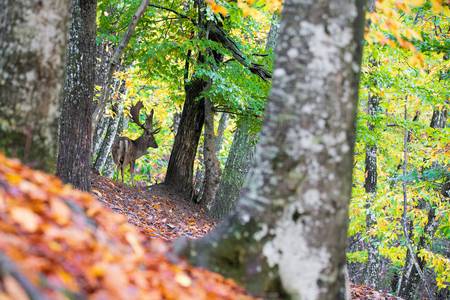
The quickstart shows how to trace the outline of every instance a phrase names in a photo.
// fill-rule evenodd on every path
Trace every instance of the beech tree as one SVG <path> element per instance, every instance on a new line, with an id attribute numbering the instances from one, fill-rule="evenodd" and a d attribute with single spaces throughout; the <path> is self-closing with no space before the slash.
<path id="1" fill-rule="evenodd" d="M 179 242 L 178 251 L 185 253 L 192 262 L 232 277 L 246 285 L 247 289 L 256 294 L 281 298 L 304 299 L 343 299 L 346 293 L 344 284 L 346 236 L 349 199 L 351 195 L 352 152 L 353 148 L 363 25 L 363 1 L 301 1 L 287 0 L 284 5 L 277 49 L 272 90 L 266 110 L 266 118 L 256 150 L 254 163 L 247 180 L 236 212 L 203 240 Z"/>
<path id="2" fill-rule="evenodd" d="M 25 0 L 21 1 L 0 1 L 0 149 L 4 150 L 8 155 L 18 157 L 30 165 L 52 171 L 55 167 L 57 145 L 56 141 L 59 100 L 60 91 L 62 86 L 62 79 L 69 8 L 69 0 L 60 0 L 38 1 Z"/>
<path id="3" fill-rule="evenodd" d="M 72 0 L 71 11 L 71 21 L 67 54 L 64 91 L 62 103 L 62 110 L 59 129 L 59 147 L 57 167 L 57 174 L 64 182 L 69 183 L 82 190 L 90 190 L 90 175 L 91 165 L 90 161 L 91 145 L 91 110 L 94 90 L 96 45 L 96 17 L 97 1 L 87 0 Z"/>
<path id="4" fill-rule="evenodd" d="M 164 183 L 171 188 L 188 196 L 192 195 L 193 187 L 193 178 L 194 162 L 205 118 L 205 110 L 204 105 L 205 99 L 201 96 L 209 87 L 212 79 L 199 76 L 194 68 L 192 79 L 188 77 L 191 71 L 189 69 L 190 65 L 187 62 L 184 82 L 185 96 L 185 100 L 181 117 L 168 164 L 167 171 Z M 237 45 L 227 34 L 222 28 L 220 22 L 211 20 L 206 14 L 206 3 L 203 1 L 194 1 L 195 12 L 198 11 L 197 21 L 192 21 L 196 24 L 198 38 L 217 43 L 229 51 L 232 57 L 251 72 L 264 80 L 271 78 L 271 74 L 262 66 L 253 62 L 239 49 Z M 208 53 L 199 53 L 196 59 L 198 64 L 208 63 L 205 57 Z M 212 55 L 217 64 L 220 60 L 218 56 Z M 187 61 L 189 61 L 190 51 L 188 55 Z M 223 54 L 219 52 L 219 57 Z"/>

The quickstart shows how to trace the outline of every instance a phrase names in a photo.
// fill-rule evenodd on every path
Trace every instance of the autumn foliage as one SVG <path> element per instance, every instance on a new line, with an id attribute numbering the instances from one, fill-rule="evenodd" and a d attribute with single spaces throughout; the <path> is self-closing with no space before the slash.
<path id="1" fill-rule="evenodd" d="M 61 183 L 56 177 L 32 170 L 22 165 L 18 161 L 8 159 L 0 153 L 0 299 L 11 299 L 18 300 L 32 298 L 66 299 L 70 298 L 107 299 L 253 299 L 232 281 L 212 272 L 192 267 L 183 261 L 174 258 L 168 260 L 169 245 L 157 238 L 146 242 L 143 235 L 121 215 L 117 214 L 106 208 L 89 194 L 77 191 L 70 187 Z"/>

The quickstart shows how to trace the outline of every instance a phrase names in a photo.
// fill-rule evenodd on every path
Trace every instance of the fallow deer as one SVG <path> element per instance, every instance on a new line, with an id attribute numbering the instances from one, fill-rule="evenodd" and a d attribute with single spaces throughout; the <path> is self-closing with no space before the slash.
<path id="1" fill-rule="evenodd" d="M 121 173 L 122 183 L 124 182 L 124 169 L 129 163 L 130 167 L 130 172 L 132 184 L 133 185 L 134 170 L 135 166 L 135 161 L 142 156 L 146 154 L 149 147 L 158 148 L 158 146 L 155 140 L 154 135 L 160 131 L 160 128 L 153 130 L 153 116 L 154 112 L 153 108 L 147 117 L 144 124 L 140 123 L 139 117 L 140 111 L 143 106 L 142 102 L 138 101 L 135 105 L 131 107 L 130 112 L 132 120 L 135 123 L 144 130 L 143 134 L 135 140 L 132 140 L 126 137 L 120 137 L 115 140 L 112 146 L 112 154 L 114 162 Z"/>

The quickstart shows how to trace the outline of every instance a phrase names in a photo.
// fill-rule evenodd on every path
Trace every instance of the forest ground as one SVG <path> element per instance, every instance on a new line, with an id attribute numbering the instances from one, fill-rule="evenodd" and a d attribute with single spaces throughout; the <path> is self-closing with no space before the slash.
<path id="1" fill-rule="evenodd" d="M 131 187 L 104 177 L 92 174 L 92 193 L 101 202 L 114 211 L 127 216 L 129 222 L 137 226 L 146 236 L 153 237 L 159 237 L 167 240 L 171 240 L 183 236 L 194 238 L 200 238 L 210 231 L 215 226 L 215 222 L 206 214 L 203 208 L 189 203 L 179 195 L 172 192 L 163 185 L 155 185 L 147 187 Z"/>
<path id="2" fill-rule="evenodd" d="M 194 238 L 199 238 L 205 235 L 216 226 L 216 222 L 207 215 L 203 208 L 189 203 L 181 196 L 169 190 L 163 185 L 155 185 L 147 187 L 132 187 L 110 179 L 108 178 L 92 174 L 91 180 L 92 186 L 91 193 L 102 203 L 116 212 L 125 215 L 130 223 L 138 227 L 144 235 L 150 238 L 161 238 L 165 240 L 172 240 L 184 236 Z M 351 284 L 351 295 L 353 300 L 401 300 L 401 298 L 393 296 L 381 291 L 377 291 L 369 287 L 355 284 Z"/>

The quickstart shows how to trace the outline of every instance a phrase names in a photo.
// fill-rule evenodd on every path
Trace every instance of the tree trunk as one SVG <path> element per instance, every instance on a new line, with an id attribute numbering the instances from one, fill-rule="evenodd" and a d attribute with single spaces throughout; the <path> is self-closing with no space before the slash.
<path id="1" fill-rule="evenodd" d="M 253 293 L 279 299 L 344 299 L 347 294 L 345 288 L 345 257 L 348 209 L 348 204 L 351 194 L 352 154 L 355 130 L 355 121 L 363 26 L 363 2 L 346 0 L 334 1 L 301 1 L 287 0 L 284 5 L 280 39 L 278 45 L 273 87 L 266 111 L 266 117 L 259 143 L 256 150 L 254 163 L 245 186 L 236 212 L 204 239 L 180 242 L 176 249 L 187 254 L 191 261 L 234 278 L 244 284 Z"/>
<path id="2" fill-rule="evenodd" d="M 432 121 L 431 119 L 430 127 L 435 128 L 445 128 L 447 125 L 447 117 L 448 113 L 446 108 L 445 107 L 441 109 L 437 109 L 437 108 L 433 110 Z"/>
<path id="3" fill-rule="evenodd" d="M 371 231 L 371 229 L 376 225 L 376 218 L 372 210 L 373 201 L 376 199 L 377 183 L 377 146 L 373 144 L 366 144 L 365 171 L 365 180 L 364 187 L 367 194 L 366 211 L 366 225 L 368 237 L 366 244 L 368 252 L 368 260 L 365 272 L 365 276 L 364 280 L 366 285 L 376 288 L 379 281 L 379 279 L 381 264 L 378 253 L 378 241 Z M 376 116 L 378 109 L 380 99 L 377 96 L 369 95 L 368 100 L 368 114 L 372 119 Z M 370 131 L 374 131 L 374 124 L 369 120 L 368 127 Z"/>
<path id="4" fill-rule="evenodd" d="M 106 162 L 109 156 L 111 156 L 111 148 L 114 141 L 117 135 L 120 120 L 123 113 L 123 101 L 119 100 L 120 101 L 117 105 L 116 116 L 109 118 L 109 122 L 105 136 L 99 149 L 97 157 L 94 166 L 95 170 L 99 173 L 102 173 Z"/>
<path id="5" fill-rule="evenodd" d="M 219 121 L 218 129 L 216 139 L 216 154 L 218 155 L 222 148 L 222 146 L 224 138 L 224 133 L 226 129 L 228 121 L 228 114 L 224 112 L 223 112 Z"/>
<path id="6" fill-rule="evenodd" d="M 253 159 L 254 150 L 257 139 L 257 135 L 250 132 L 250 117 L 244 117 L 239 120 L 232 144 L 223 173 L 221 177 L 220 184 L 211 208 L 208 214 L 217 219 L 221 219 L 229 215 L 234 209 L 241 189 Z"/>
<path id="7" fill-rule="evenodd" d="M 71 11 L 71 23 L 69 35 L 64 92 L 59 129 L 59 149 L 57 165 L 57 174 L 65 183 L 69 183 L 81 190 L 90 191 L 91 147 L 91 109 L 94 91 L 96 46 L 96 1 L 86 0 L 72 0 Z"/>
<path id="8" fill-rule="evenodd" d="M 205 114 L 204 121 L 205 125 L 204 132 L 204 156 L 205 172 L 202 197 L 200 201 L 204 207 L 209 207 L 214 199 L 219 184 L 221 171 L 220 168 L 220 164 L 217 158 L 216 151 L 216 139 L 214 131 L 215 128 L 214 123 L 214 113 L 212 109 L 212 102 L 208 99 L 204 99 L 205 109 Z"/>
<path id="9" fill-rule="evenodd" d="M 181 193 L 187 197 L 191 197 L 193 186 L 193 167 L 199 141 L 204 121 L 204 99 L 198 99 L 201 93 L 207 85 L 206 81 L 199 79 L 195 79 L 186 85 L 186 97 L 180 121 L 169 161 L 165 180 L 165 184 L 169 186 L 176 191 Z"/>
<path id="10" fill-rule="evenodd" d="M 28 0 L 16 1 L 0 1 L 0 149 L 10 156 L 16 156 L 33 167 L 53 171 L 56 165 L 57 133 L 57 125 L 60 93 L 63 82 L 62 78 L 68 25 L 69 1 L 65 0 L 32 1 Z"/>

